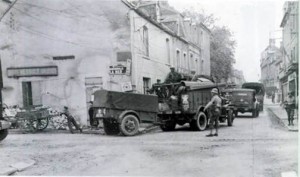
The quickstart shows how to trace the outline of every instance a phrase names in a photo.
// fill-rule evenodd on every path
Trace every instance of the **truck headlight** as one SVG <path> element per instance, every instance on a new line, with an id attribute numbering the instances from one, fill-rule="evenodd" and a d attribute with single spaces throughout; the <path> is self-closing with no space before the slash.
<path id="1" fill-rule="evenodd" d="M 182 108 L 185 112 L 186 111 L 189 109 L 189 104 L 188 100 L 189 96 L 185 94 L 183 95 L 181 95 L 182 104 Z"/>
<path id="2" fill-rule="evenodd" d="M 97 111 L 95 117 L 100 118 L 105 116 L 107 111 L 106 112 L 106 108 L 101 108 L 97 109 Z"/>

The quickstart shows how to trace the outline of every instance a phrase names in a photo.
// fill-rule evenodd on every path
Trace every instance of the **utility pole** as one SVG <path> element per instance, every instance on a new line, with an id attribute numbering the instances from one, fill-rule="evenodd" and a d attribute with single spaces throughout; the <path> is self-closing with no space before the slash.
<path id="1" fill-rule="evenodd" d="M 0 18 L 0 23 L 1 21 L 4 17 L 16 3 L 18 0 L 15 0 L 3 14 Z M 8 1 L 3 1 L 6 2 Z"/>

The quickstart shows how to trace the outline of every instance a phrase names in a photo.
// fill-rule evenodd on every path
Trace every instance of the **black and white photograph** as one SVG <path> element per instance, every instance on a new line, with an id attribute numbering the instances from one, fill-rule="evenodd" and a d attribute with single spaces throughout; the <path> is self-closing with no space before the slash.
<path id="1" fill-rule="evenodd" d="M 293 0 L 0 0 L 0 176 L 98 176 L 205 177 L 298 177 L 298 154 L 299 52 L 299 1 Z"/>

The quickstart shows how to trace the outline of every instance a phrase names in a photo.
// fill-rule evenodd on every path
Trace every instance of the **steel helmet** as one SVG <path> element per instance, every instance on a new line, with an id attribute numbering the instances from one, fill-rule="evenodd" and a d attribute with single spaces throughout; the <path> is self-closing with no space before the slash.
<path id="1" fill-rule="evenodd" d="M 215 93 L 218 94 L 218 89 L 217 88 L 213 88 L 211 91 L 211 93 Z"/>

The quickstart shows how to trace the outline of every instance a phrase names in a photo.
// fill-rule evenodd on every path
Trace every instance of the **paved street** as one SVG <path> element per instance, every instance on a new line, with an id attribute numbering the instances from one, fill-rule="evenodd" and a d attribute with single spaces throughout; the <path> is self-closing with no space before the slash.
<path id="1" fill-rule="evenodd" d="M 1 153 L 0 154 L 1 163 L 0 167 L 18 162 L 34 160 L 36 164 L 20 172 L 15 173 L 15 175 L 98 175 L 103 176 L 108 175 L 121 176 L 193 176 L 212 177 L 216 176 L 221 177 L 277 177 L 281 176 L 281 172 L 290 171 L 297 171 L 297 133 L 287 131 L 269 117 L 266 111 L 261 114 L 259 118 L 250 118 L 250 114 L 245 114 L 234 120 L 234 127 L 227 127 L 224 123 L 221 127 L 219 137 L 207 138 L 205 136 L 209 131 L 199 132 L 190 131 L 187 127 L 178 127 L 176 131 L 172 132 L 163 132 L 158 129 L 148 133 L 133 137 L 106 136 L 99 134 L 78 134 L 56 133 L 24 134 L 10 134 L 7 139 L 0 144 Z"/>

